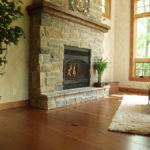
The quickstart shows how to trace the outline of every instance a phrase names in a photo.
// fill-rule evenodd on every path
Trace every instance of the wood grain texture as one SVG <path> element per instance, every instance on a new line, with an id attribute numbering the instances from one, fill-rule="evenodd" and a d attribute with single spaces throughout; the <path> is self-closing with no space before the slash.
<path id="1" fill-rule="evenodd" d="M 145 12 L 147 13 L 136 14 L 135 17 L 137 18 L 150 17 L 150 12 Z"/>
<path id="2" fill-rule="evenodd" d="M 123 87 L 119 87 L 119 91 L 122 92 L 131 92 L 140 94 L 144 94 L 148 95 L 148 90 L 147 89 L 143 89 L 129 88 Z"/>
<path id="3" fill-rule="evenodd" d="M 110 86 L 110 94 L 117 94 L 119 90 L 119 83 L 111 83 Z"/>
<path id="4" fill-rule="evenodd" d="M 48 2 L 42 1 L 41 2 L 34 4 L 31 5 L 27 7 L 27 8 L 29 15 L 39 15 L 41 13 L 45 13 L 62 19 L 67 20 L 71 22 L 73 22 L 87 27 L 90 28 L 101 31 L 102 32 L 107 33 L 110 28 L 109 26 L 102 23 L 95 22 L 95 20 L 90 19 L 87 17 L 80 14 L 76 12 L 74 12 L 70 10 L 64 9 L 60 7 L 54 5 Z"/>
<path id="5" fill-rule="evenodd" d="M 2 103 L 0 105 L 0 110 L 2 110 L 14 108 L 26 106 L 30 105 L 29 104 L 29 100 L 23 100 L 21 101 L 14 102 Z"/>
<path id="6" fill-rule="evenodd" d="M 134 51 L 133 53 L 134 47 L 134 8 L 135 10 L 134 5 L 134 0 L 131 0 L 130 3 L 131 3 L 130 6 L 130 56 L 129 71 L 129 80 L 133 80 L 134 75 L 133 70 L 134 66 L 133 68 L 133 57 Z"/>
<path id="7" fill-rule="evenodd" d="M 3 150 L 59 150 L 139 150 L 137 149 L 146 150 L 150 150 L 150 138 L 147 136 L 143 136 L 114 132 L 110 132 L 107 130 L 112 118 L 121 102 L 122 95 L 113 95 L 108 98 L 96 100 L 80 105 L 74 105 L 74 107 L 67 108 L 50 111 L 45 111 L 32 108 L 28 107 L 23 108 L 19 108 L 11 110 L 6 110 L 0 111 L 0 148 Z"/>
<path id="8" fill-rule="evenodd" d="M 111 0 L 105 0 L 105 11 L 106 12 L 102 13 L 102 16 L 107 17 L 105 18 L 111 19 L 111 6 L 112 8 Z M 106 3 L 107 3 L 107 4 L 106 5 Z M 110 13 L 107 13 L 108 12 Z"/>

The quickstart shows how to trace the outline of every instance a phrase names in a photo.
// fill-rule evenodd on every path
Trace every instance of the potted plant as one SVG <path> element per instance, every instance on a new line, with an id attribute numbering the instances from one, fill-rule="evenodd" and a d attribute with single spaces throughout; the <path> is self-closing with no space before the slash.
<path id="1" fill-rule="evenodd" d="M 93 86 L 98 87 L 102 87 L 102 76 L 104 71 L 107 67 L 108 62 L 107 61 L 106 59 L 101 58 L 97 60 L 94 64 L 94 68 L 97 70 L 98 74 L 98 82 L 93 84 L 95 85 Z"/>
<path id="2" fill-rule="evenodd" d="M 19 18 L 23 16 L 23 12 L 22 14 L 21 9 L 22 0 L 11 0 L 13 1 L 7 0 L 1 0 L 0 5 L 0 75 L 3 75 L 5 66 L 7 62 L 7 55 L 8 49 L 7 51 L 7 46 L 12 43 L 16 45 L 20 37 L 24 37 L 24 32 L 22 28 L 16 25 L 14 25 L 14 22 L 18 20 Z"/>

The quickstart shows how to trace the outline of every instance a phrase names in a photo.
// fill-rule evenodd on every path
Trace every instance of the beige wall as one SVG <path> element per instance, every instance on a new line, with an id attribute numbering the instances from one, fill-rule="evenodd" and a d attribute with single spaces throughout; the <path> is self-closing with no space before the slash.
<path id="1" fill-rule="evenodd" d="M 28 36 L 29 28 L 29 18 L 25 9 L 26 6 L 30 4 L 31 4 L 31 0 L 23 0 L 24 3 L 23 8 L 24 17 L 20 19 L 19 23 L 18 23 L 24 30 L 27 38 L 25 39 L 20 39 L 18 45 L 16 46 L 12 45 L 8 47 L 8 62 L 6 66 L 5 73 L 3 76 L 0 76 L 0 96 L 2 96 L 2 98 L 0 101 L 0 103 L 24 100 L 27 100 L 28 98 L 28 54 L 29 40 Z"/>
<path id="2" fill-rule="evenodd" d="M 114 53 L 115 47 L 114 43 L 115 35 L 115 0 L 112 0 L 111 15 L 111 19 L 107 19 L 103 17 L 101 18 L 103 19 L 101 19 L 103 23 L 108 24 L 111 28 L 108 33 L 105 33 L 104 36 L 103 51 L 104 51 L 103 53 L 103 57 L 108 59 L 108 61 L 109 63 L 107 68 L 104 72 L 103 79 L 103 81 L 114 81 Z"/>
<path id="3" fill-rule="evenodd" d="M 114 80 L 116 80 L 120 81 L 120 86 L 123 87 L 133 88 L 146 89 L 146 84 L 145 82 L 141 82 L 129 81 L 129 60 L 130 42 L 130 0 L 116 0 L 116 14 L 115 32 L 115 46 L 114 69 Z"/>

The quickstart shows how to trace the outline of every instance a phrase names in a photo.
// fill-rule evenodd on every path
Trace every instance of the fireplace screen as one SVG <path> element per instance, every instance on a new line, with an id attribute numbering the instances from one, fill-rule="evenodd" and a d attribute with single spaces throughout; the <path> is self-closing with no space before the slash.
<path id="1" fill-rule="evenodd" d="M 63 75 L 64 78 L 63 83 L 64 83 L 63 86 L 64 89 L 68 89 L 81 87 L 85 87 L 89 86 L 90 76 L 90 50 L 86 49 L 84 49 L 73 47 L 65 46 L 64 55 Z"/>

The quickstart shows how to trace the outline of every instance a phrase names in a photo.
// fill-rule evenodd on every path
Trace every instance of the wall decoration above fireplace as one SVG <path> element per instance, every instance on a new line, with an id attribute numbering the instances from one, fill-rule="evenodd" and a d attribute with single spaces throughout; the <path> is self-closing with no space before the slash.
<path id="1" fill-rule="evenodd" d="M 74 11 L 76 11 L 84 13 L 84 14 L 89 15 L 89 8 L 90 4 L 89 6 L 90 0 L 70 0 L 70 5 Z"/>
<path id="2" fill-rule="evenodd" d="M 68 89 L 81 87 L 85 87 L 89 86 L 90 82 L 90 51 L 89 49 L 77 48 L 78 47 L 65 46 L 64 52 L 64 56 L 63 73 L 63 89 Z"/>

